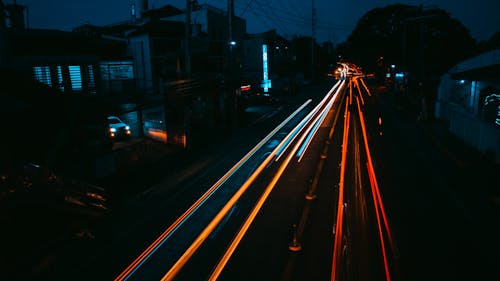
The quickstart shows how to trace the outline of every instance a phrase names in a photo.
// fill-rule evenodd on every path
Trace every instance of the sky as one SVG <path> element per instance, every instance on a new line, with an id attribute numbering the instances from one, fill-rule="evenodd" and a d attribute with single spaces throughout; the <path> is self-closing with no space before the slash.
<path id="1" fill-rule="evenodd" d="M 451 16 L 461 22 L 470 30 L 472 37 L 479 41 L 489 39 L 496 32 L 500 31 L 500 0 L 436 0 L 432 1 L 412 0 L 387 1 L 367 0 L 350 0 L 344 1 L 322 0 L 314 0 L 317 20 L 316 37 L 318 42 L 330 41 L 337 44 L 346 40 L 360 18 L 371 9 L 397 3 L 412 5 L 418 5 L 422 4 L 424 8 L 431 8 L 436 7 L 450 12 Z M 103 25 L 125 20 L 130 17 L 129 9 L 131 0 L 17 0 L 17 3 L 28 6 L 28 23 L 30 28 L 40 28 L 70 30 L 74 27 L 87 23 L 98 25 Z M 280 34 L 289 39 L 296 35 L 312 36 L 311 22 L 312 0 L 234 0 L 235 6 L 235 15 L 243 17 L 247 20 L 247 33 L 256 33 L 274 29 Z M 150 7 L 159 7 L 168 4 L 184 9 L 186 4 L 186 0 L 149 0 Z M 199 3 L 207 3 L 222 9 L 227 10 L 227 0 L 198 0 Z M 15 0 L 2 0 L 4 4 L 13 3 Z"/>

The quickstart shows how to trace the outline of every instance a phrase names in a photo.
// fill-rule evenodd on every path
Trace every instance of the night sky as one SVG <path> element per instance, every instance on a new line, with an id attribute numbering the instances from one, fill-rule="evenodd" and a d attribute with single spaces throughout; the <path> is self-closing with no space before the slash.
<path id="1" fill-rule="evenodd" d="M 478 40 L 488 40 L 495 32 L 500 31 L 500 0 L 437 0 L 433 1 L 405 0 L 396 1 L 358 0 L 341 1 L 323 0 L 315 0 L 317 15 L 317 27 L 316 36 L 319 42 L 331 41 L 336 44 L 345 41 L 361 16 L 371 9 L 397 3 L 416 5 L 423 4 L 424 8 L 437 7 L 450 12 L 452 17 L 462 22 L 470 31 L 472 36 Z M 129 0 L 17 0 L 18 4 L 27 5 L 29 10 L 29 27 L 34 28 L 41 28 L 70 30 L 74 27 L 86 23 L 99 25 L 108 24 L 129 19 Z M 247 20 L 247 32 L 252 33 L 260 32 L 275 28 L 281 34 L 290 39 L 294 35 L 311 35 L 311 1 L 297 0 L 235 0 L 235 14 L 239 16 L 243 13 L 243 17 Z M 149 0 L 150 7 L 159 7 L 168 4 L 184 9 L 186 0 Z M 225 10 L 227 6 L 227 0 L 199 0 L 198 3 L 208 3 Z M 15 0 L 3 0 L 4 4 L 11 3 Z M 249 8 L 245 9 L 249 3 Z"/>

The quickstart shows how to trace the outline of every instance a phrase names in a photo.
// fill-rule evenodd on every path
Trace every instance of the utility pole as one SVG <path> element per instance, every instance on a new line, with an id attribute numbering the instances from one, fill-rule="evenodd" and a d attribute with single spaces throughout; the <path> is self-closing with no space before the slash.
<path id="1" fill-rule="evenodd" d="M 3 0 L 0 0 L 0 71 L 7 69 L 8 65 L 7 45 L 6 22 L 5 7 L 2 1 Z"/>
<path id="2" fill-rule="evenodd" d="M 312 0 L 312 7 L 311 11 L 312 21 L 312 27 L 311 46 L 311 80 L 314 80 L 315 72 L 315 50 L 314 52 L 315 46 L 315 39 L 316 19 L 315 2 L 316 1 Z"/>
<path id="3" fill-rule="evenodd" d="M 236 42 L 234 41 L 233 34 L 234 7 L 234 0 L 228 0 L 227 4 L 228 22 L 228 39 L 226 43 L 227 48 L 226 69 L 226 86 L 227 102 L 226 106 L 227 118 L 227 123 L 230 128 L 235 127 L 237 123 L 236 116 L 236 106 L 235 79 L 235 71 L 234 62 L 235 58 L 234 49 L 236 46 Z"/>
<path id="4" fill-rule="evenodd" d="M 230 51 L 232 48 L 231 42 L 233 41 L 233 30 L 232 25 L 234 10 L 234 0 L 228 0 L 228 41 L 230 45 Z"/>
<path id="5" fill-rule="evenodd" d="M 424 20 L 420 20 L 418 23 L 419 33 L 419 69 L 418 67 L 419 78 L 421 82 L 424 80 L 424 67 L 425 69 L 424 62 L 425 59 L 424 54 L 424 46 L 425 48 L 424 39 L 424 30 L 425 24 Z M 423 8 L 422 4 L 420 4 L 419 9 L 419 16 L 423 18 Z"/>
<path id="6" fill-rule="evenodd" d="M 191 74 L 191 67 L 190 52 L 191 30 L 191 10 L 192 5 L 191 4 L 192 0 L 186 0 L 186 13 L 185 34 L 185 51 L 184 49 L 185 57 L 185 72 L 186 78 L 189 78 Z"/>

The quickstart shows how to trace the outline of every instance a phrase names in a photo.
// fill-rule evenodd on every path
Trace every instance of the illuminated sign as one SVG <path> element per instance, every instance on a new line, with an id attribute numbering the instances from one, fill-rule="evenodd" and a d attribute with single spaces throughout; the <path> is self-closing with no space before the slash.
<path id="1" fill-rule="evenodd" d="M 264 92 L 268 92 L 269 88 L 271 88 L 271 80 L 268 79 L 268 62 L 267 49 L 267 45 L 265 44 L 262 45 L 263 61 L 263 80 L 261 86 L 263 87 L 264 91 Z"/>
<path id="2" fill-rule="evenodd" d="M 117 61 L 113 62 L 104 62 L 100 64 L 102 78 L 107 81 L 112 80 L 125 80 L 134 79 L 133 67 L 133 63 L 130 61 Z"/>

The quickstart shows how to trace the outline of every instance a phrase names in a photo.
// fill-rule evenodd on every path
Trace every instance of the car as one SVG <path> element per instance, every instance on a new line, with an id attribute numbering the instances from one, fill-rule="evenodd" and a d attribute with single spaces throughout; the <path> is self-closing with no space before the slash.
<path id="1" fill-rule="evenodd" d="M 130 137 L 132 132 L 131 131 L 130 126 L 125 123 L 119 118 L 115 116 L 107 116 L 107 121 L 109 129 L 109 136 L 111 139 L 115 139 L 126 138 Z"/>

